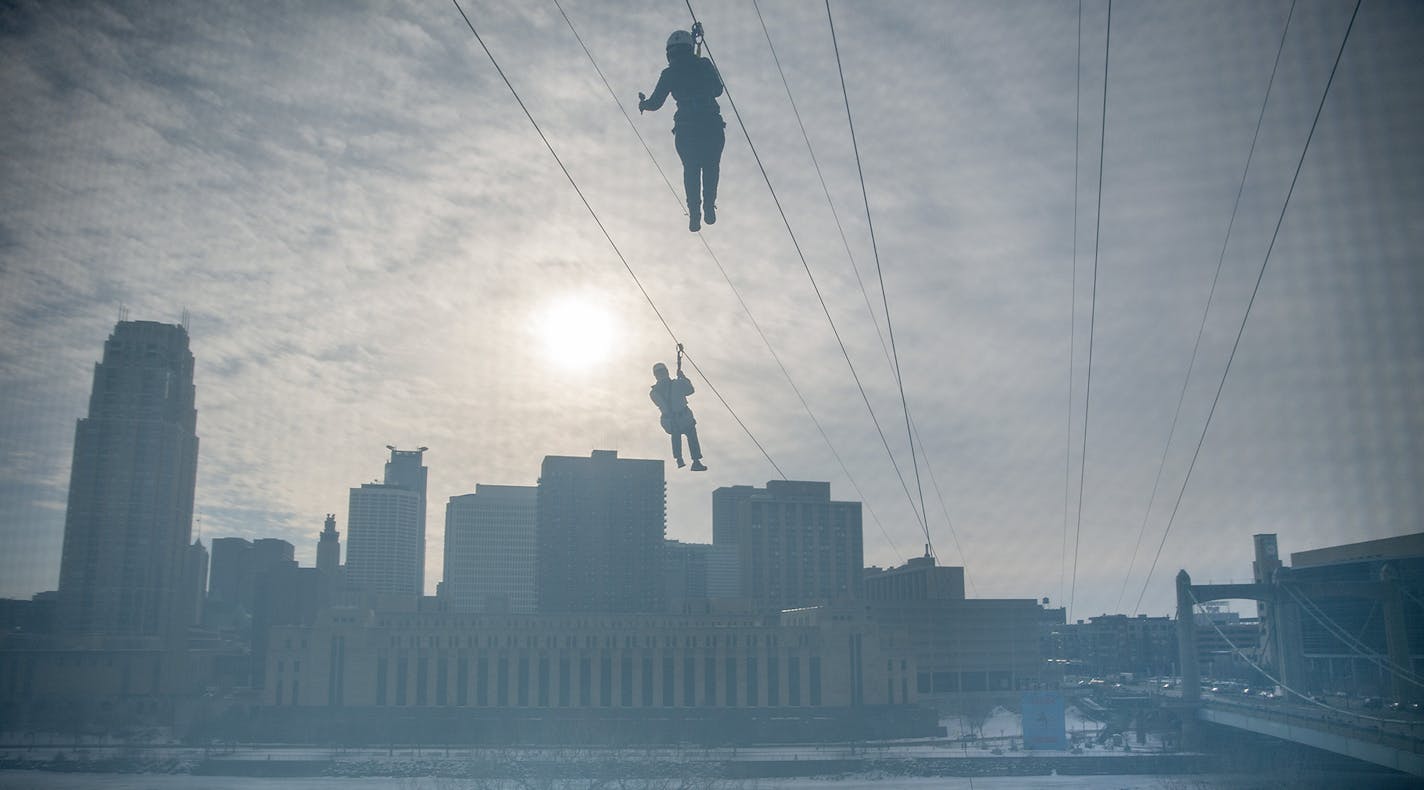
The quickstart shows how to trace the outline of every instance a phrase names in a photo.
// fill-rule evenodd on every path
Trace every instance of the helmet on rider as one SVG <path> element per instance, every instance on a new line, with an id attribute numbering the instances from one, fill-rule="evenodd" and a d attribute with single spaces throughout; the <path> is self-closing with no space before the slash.
<path id="1" fill-rule="evenodd" d="M 676 46 L 686 46 L 690 48 L 694 46 L 695 42 L 692 33 L 684 30 L 676 30 L 671 33 L 667 41 L 666 47 L 670 49 Z"/>

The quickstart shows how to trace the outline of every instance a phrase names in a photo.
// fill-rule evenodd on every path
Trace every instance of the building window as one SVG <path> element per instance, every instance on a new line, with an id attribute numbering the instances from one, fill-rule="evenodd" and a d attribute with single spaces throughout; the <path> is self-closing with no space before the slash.
<path id="1" fill-rule="evenodd" d="M 526 707 L 529 705 L 530 697 L 530 684 L 529 661 L 527 656 L 522 655 L 517 658 L 517 701 L 519 706 Z"/>
<path id="2" fill-rule="evenodd" d="M 788 660 L 788 701 L 790 706 L 801 706 L 801 701 L 800 664 L 798 656 L 790 656 Z"/>
<path id="3" fill-rule="evenodd" d="M 580 705 L 583 707 L 592 707 L 592 693 L 591 659 L 588 657 L 581 657 L 579 674 L 580 680 L 579 684 L 580 688 Z"/>
<path id="4" fill-rule="evenodd" d="M 715 657 L 709 656 L 705 660 L 704 685 L 704 698 L 703 702 L 704 706 L 715 707 L 717 703 L 716 696 L 716 680 L 717 670 Z"/>
<path id="5" fill-rule="evenodd" d="M 460 656 L 457 660 L 457 677 L 456 704 L 463 707 L 468 705 L 468 658 L 464 656 Z"/>
<path id="6" fill-rule="evenodd" d="M 821 661 L 819 656 L 813 656 L 809 658 L 809 702 L 811 706 L 820 706 L 822 703 L 821 686 Z"/>
<path id="7" fill-rule="evenodd" d="M 620 665 L 620 706 L 625 707 L 633 707 L 633 664 L 632 657 L 626 655 L 621 658 Z"/>
<path id="8" fill-rule="evenodd" d="M 558 703 L 560 707 L 568 707 L 570 704 L 570 672 L 569 659 L 566 657 L 561 657 L 558 664 L 559 668 L 559 684 Z"/>
<path id="9" fill-rule="evenodd" d="M 776 707 L 780 706 L 780 694 L 779 661 L 778 657 L 774 654 L 768 657 L 767 668 L 768 672 L 767 677 L 767 706 Z"/>
<path id="10" fill-rule="evenodd" d="M 396 706 L 403 706 L 407 704 L 408 660 L 403 657 L 398 659 L 397 664 L 396 691 Z"/>
<path id="11" fill-rule="evenodd" d="M 641 706 L 648 707 L 655 704 L 653 691 L 654 687 L 653 676 L 653 659 L 651 655 L 645 655 L 642 660 Z"/>
<path id="12" fill-rule="evenodd" d="M 672 707 L 675 703 L 675 678 L 674 673 L 675 663 L 672 655 L 668 654 L 663 656 L 662 699 L 662 703 L 664 707 Z"/>
<path id="13" fill-rule="evenodd" d="M 448 704 L 448 687 L 447 683 L 448 663 L 448 659 L 442 655 L 437 659 L 436 694 L 436 705 L 444 706 Z"/>
<path id="14" fill-rule="evenodd" d="M 506 655 L 502 655 L 497 658 L 496 681 L 496 698 L 498 707 L 507 707 L 509 703 L 510 680 L 509 675 L 509 660 Z"/>
<path id="15" fill-rule="evenodd" d="M 538 660 L 538 707 L 549 707 L 550 703 L 550 666 L 548 656 L 541 655 Z"/>
<path id="16" fill-rule="evenodd" d="M 488 658 L 483 654 L 478 657 L 476 667 L 476 693 L 477 705 L 483 707 L 489 705 L 489 695 L 488 691 L 489 685 L 489 666 Z"/>
<path id="17" fill-rule="evenodd" d="M 758 699 L 759 691 L 758 687 L 757 658 L 749 655 L 746 659 L 746 704 L 755 708 L 758 704 Z"/>
<path id="18" fill-rule="evenodd" d="M 612 660 L 610 655 L 605 651 L 601 658 L 600 667 L 600 695 L 599 704 L 603 707 L 610 707 L 612 704 Z"/>
<path id="19" fill-rule="evenodd" d="M 725 660 L 726 688 L 726 705 L 729 707 L 736 707 L 738 703 L 737 670 L 737 663 L 734 657 L 728 656 Z"/>
<path id="20" fill-rule="evenodd" d="M 377 661 L 376 676 L 376 706 L 387 706 L 388 659 L 384 657 L 380 657 Z"/>
<path id="21" fill-rule="evenodd" d="M 694 657 L 689 656 L 685 656 L 683 663 L 683 707 L 696 707 L 696 693 L 695 672 L 696 662 Z"/>

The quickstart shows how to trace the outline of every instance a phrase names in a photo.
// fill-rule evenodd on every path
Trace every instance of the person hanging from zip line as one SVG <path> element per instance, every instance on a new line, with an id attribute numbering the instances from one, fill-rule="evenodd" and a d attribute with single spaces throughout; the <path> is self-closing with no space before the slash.
<path id="1" fill-rule="evenodd" d="M 725 142 L 725 124 L 715 97 L 722 95 L 724 87 L 716 68 L 709 59 L 694 52 L 695 37 L 702 32 L 699 22 L 693 26 L 694 33 L 678 29 L 669 36 L 666 47 L 668 67 L 663 70 L 651 97 L 639 94 L 639 112 L 660 110 L 670 92 L 677 102 L 673 130 L 676 150 L 683 164 L 685 193 L 689 216 L 689 231 L 700 231 L 702 220 L 710 225 L 716 222 L 716 202 L 721 157 Z"/>
<path id="2" fill-rule="evenodd" d="M 653 366 L 655 381 L 650 390 L 650 397 L 661 412 L 660 422 L 662 427 L 671 437 L 673 456 L 679 469 L 685 466 L 682 447 L 683 435 L 687 437 L 688 448 L 692 458 L 691 471 L 704 471 L 708 468 L 701 462 L 702 455 L 696 429 L 696 419 L 687 404 L 687 396 L 693 394 L 695 390 L 691 382 L 684 374 L 681 367 L 682 345 L 678 344 L 677 377 L 670 378 L 667 366 L 660 362 Z"/>

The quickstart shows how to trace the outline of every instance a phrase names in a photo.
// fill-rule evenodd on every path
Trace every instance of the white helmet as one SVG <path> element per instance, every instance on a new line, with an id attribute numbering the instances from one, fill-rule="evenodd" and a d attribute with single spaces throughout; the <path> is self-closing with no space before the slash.
<path id="1" fill-rule="evenodd" d="M 693 36 L 690 32 L 682 30 L 675 30 L 669 37 L 667 41 L 666 47 L 670 48 L 684 45 L 690 48 L 694 46 L 695 42 Z"/>

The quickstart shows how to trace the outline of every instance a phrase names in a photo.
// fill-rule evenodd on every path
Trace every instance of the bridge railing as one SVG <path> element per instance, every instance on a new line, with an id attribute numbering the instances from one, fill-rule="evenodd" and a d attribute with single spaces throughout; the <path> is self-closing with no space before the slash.
<path id="1" fill-rule="evenodd" d="M 1286 702 L 1259 701 L 1211 696 L 1203 696 L 1203 706 L 1245 712 L 1267 721 L 1281 722 L 1288 725 L 1313 729 L 1331 734 L 1386 746 L 1415 754 L 1424 754 L 1424 721 L 1378 719 L 1348 712 L 1322 708 L 1313 710 Z"/>

